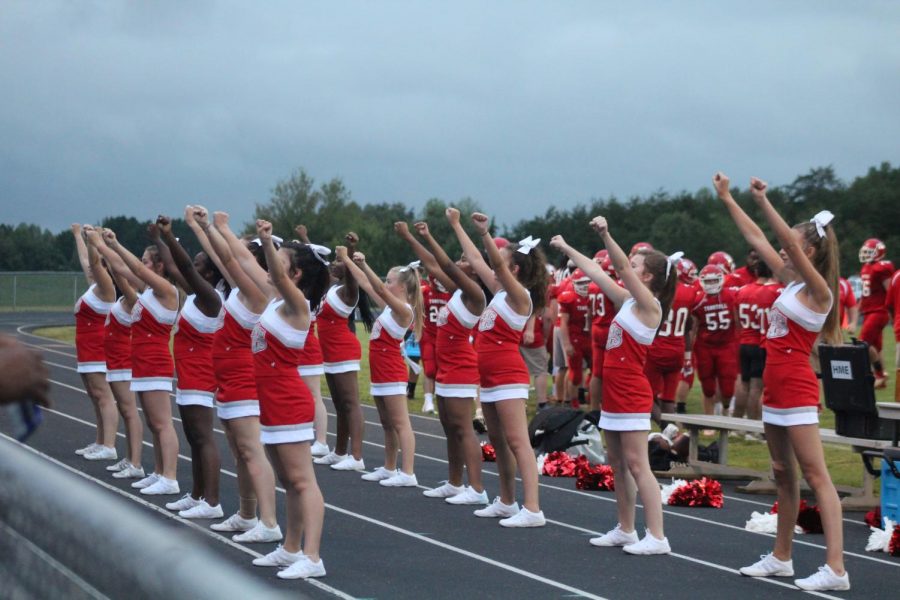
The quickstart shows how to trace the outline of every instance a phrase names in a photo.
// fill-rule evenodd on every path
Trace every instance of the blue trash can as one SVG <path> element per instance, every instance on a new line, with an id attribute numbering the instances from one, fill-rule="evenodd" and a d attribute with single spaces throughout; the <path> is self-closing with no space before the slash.
<path id="1" fill-rule="evenodd" d="M 900 521 L 900 448 L 885 448 L 881 466 L 881 508 L 882 518 L 887 517 L 896 523 Z"/>

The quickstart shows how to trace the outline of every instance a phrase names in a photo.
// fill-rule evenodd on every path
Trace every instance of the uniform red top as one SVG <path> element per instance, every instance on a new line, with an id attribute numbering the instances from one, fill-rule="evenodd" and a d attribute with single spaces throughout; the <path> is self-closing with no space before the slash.
<path id="1" fill-rule="evenodd" d="M 122 305 L 123 300 L 121 297 L 113 306 L 106 320 L 104 346 L 104 352 L 108 371 L 122 371 L 131 369 L 131 330 L 132 318 L 131 313 L 125 310 Z"/>
<path id="2" fill-rule="evenodd" d="M 845 325 L 846 315 L 846 311 L 851 308 L 857 306 L 857 300 L 851 284 L 846 278 L 840 277 L 838 287 L 839 299 L 840 321 L 842 325 Z"/>
<path id="3" fill-rule="evenodd" d="M 214 392 L 216 388 L 212 359 L 213 335 L 223 326 L 224 308 L 213 318 L 202 313 L 195 303 L 196 296 L 192 294 L 187 298 L 178 318 L 173 344 L 176 372 L 178 377 L 177 388 L 182 391 L 189 390 L 195 391 Z"/>
<path id="4" fill-rule="evenodd" d="M 369 338 L 370 381 L 374 384 L 407 382 L 407 368 L 402 356 L 400 348 L 407 330 L 396 322 L 389 307 L 385 307 L 376 320 Z"/>
<path id="5" fill-rule="evenodd" d="M 297 381 L 299 359 L 308 334 L 308 330 L 298 330 L 286 323 L 277 312 L 277 308 L 283 304 L 284 300 L 277 300 L 270 303 L 251 332 L 251 350 L 253 354 L 253 364 L 257 378 L 278 376 Z M 305 385 L 297 385 L 298 392 L 305 390 L 305 395 L 311 394 Z M 260 400 L 264 400 L 264 386 L 260 386 Z"/>
<path id="6" fill-rule="evenodd" d="M 886 309 L 885 304 L 887 293 L 885 287 L 885 282 L 889 282 L 894 272 L 894 268 L 891 262 L 887 260 L 875 261 L 877 262 L 862 264 L 860 276 L 862 280 L 862 298 L 860 304 L 860 312 L 863 314 L 882 311 Z"/>
<path id="7" fill-rule="evenodd" d="M 568 314 L 568 334 L 573 344 L 576 340 L 589 337 L 590 333 L 591 320 L 591 312 L 590 308 L 591 300 L 589 295 L 580 295 L 573 288 L 560 293 L 558 297 L 559 315 Z"/>
<path id="8" fill-rule="evenodd" d="M 608 329 L 615 316 L 614 304 L 609 300 L 598 285 L 592 282 L 589 286 L 588 290 L 588 294 L 591 304 L 592 329 Z"/>
<path id="9" fill-rule="evenodd" d="M 75 335 L 77 360 L 83 365 L 92 364 L 101 370 L 105 368 L 104 345 L 106 318 L 114 303 L 101 300 L 95 293 L 96 284 L 92 284 L 76 303 L 74 309 L 76 325 Z"/>
<path id="10" fill-rule="evenodd" d="M 701 294 L 692 309 L 692 313 L 699 323 L 699 330 L 695 343 L 708 346 L 720 346 L 732 343 L 735 339 L 736 327 L 735 323 L 736 317 L 736 303 L 734 290 L 729 288 L 723 288 L 720 293 L 713 295 Z"/>
<path id="11" fill-rule="evenodd" d="M 669 312 L 665 322 L 661 326 L 655 337 L 648 354 L 650 358 L 678 353 L 682 353 L 686 350 L 685 343 L 685 335 L 687 322 L 696 299 L 696 292 L 692 286 L 678 282 Z"/>
<path id="12" fill-rule="evenodd" d="M 759 284 L 755 282 L 741 288 L 736 294 L 738 316 L 741 327 L 739 337 L 739 344 L 761 346 L 768 326 L 768 313 L 778 296 L 783 291 L 783 285 L 776 283 Z"/>
<path id="13" fill-rule="evenodd" d="M 886 305 L 893 315 L 893 324 L 895 335 L 895 339 L 900 340 L 900 269 L 892 277 Z"/>
<path id="14" fill-rule="evenodd" d="M 139 297 L 132 310 L 132 361 L 133 379 L 160 377 L 174 377 L 174 364 L 169 348 L 169 343 L 172 329 L 177 317 L 177 310 L 165 309 L 156 297 L 152 289 L 148 287 Z"/>
<path id="15" fill-rule="evenodd" d="M 348 361 L 358 361 L 361 356 L 361 346 L 357 336 L 348 328 L 348 319 L 355 307 L 345 304 L 341 299 L 338 293 L 342 286 L 337 285 L 331 287 L 326 294 L 320 306 L 316 322 L 317 331 L 325 363 L 336 363 Z"/>
<path id="16" fill-rule="evenodd" d="M 437 322 L 440 311 L 447 303 L 451 296 L 450 292 L 441 289 L 440 284 L 430 276 L 428 281 L 422 283 L 423 304 L 425 311 L 425 316 L 423 324 L 422 338 L 429 338 L 434 339 L 437 334 Z"/>
<path id="17" fill-rule="evenodd" d="M 478 363 L 476 351 L 469 340 L 473 329 L 478 323 L 479 318 L 468 310 L 462 300 L 462 290 L 457 290 L 445 306 L 441 308 L 436 325 L 437 329 L 436 347 L 440 356 L 436 378 L 437 383 L 460 384 L 478 384 Z"/>
<path id="18" fill-rule="evenodd" d="M 559 296 L 564 292 L 568 290 L 573 290 L 573 284 L 570 278 L 565 278 L 558 283 L 550 286 L 549 289 L 549 298 L 558 300 Z M 557 309 L 557 314 L 555 318 L 554 326 L 559 327 L 560 323 L 559 312 Z"/>
<path id="19" fill-rule="evenodd" d="M 755 282 L 757 278 L 749 270 L 746 266 L 744 266 L 727 275 L 724 284 L 725 287 L 735 287 L 739 288 Z"/>

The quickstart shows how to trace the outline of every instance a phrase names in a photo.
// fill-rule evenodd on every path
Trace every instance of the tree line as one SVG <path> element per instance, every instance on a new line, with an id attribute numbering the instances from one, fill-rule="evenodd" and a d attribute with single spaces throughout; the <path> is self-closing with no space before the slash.
<path id="1" fill-rule="evenodd" d="M 561 232 L 570 244 L 589 254 L 599 248 L 599 240 L 587 225 L 590 218 L 601 213 L 609 219 L 613 234 L 624 247 L 643 240 L 668 253 L 681 249 L 701 267 L 709 253 L 723 249 L 742 262 L 748 248 L 710 186 L 696 192 L 672 194 L 664 191 L 623 201 L 616 198 L 594 199 L 565 210 L 551 206 L 541 215 L 523 219 L 513 225 L 493 228 L 494 233 L 515 241 L 528 235 L 542 238 L 545 243 L 554 235 Z M 293 239 L 295 225 L 306 224 L 312 241 L 334 248 L 349 230 L 357 233 L 361 240 L 359 248 L 376 271 L 384 274 L 390 266 L 413 260 L 408 247 L 393 232 L 393 222 L 426 220 L 435 238 L 442 241 L 452 257 L 461 251 L 443 215 L 447 206 L 456 206 L 465 215 L 482 209 L 477 201 L 467 197 L 450 203 L 438 198 L 429 199 L 418 212 L 400 203 L 359 204 L 339 177 L 319 184 L 302 168 L 275 185 L 267 202 L 256 204 L 253 217 L 272 220 L 276 234 Z M 789 184 L 769 190 L 769 199 L 790 224 L 808 219 L 822 209 L 832 210 L 841 247 L 841 271 L 846 277 L 859 271 L 858 250 L 864 240 L 873 236 L 887 243 L 888 258 L 900 257 L 900 170 L 885 162 L 847 184 L 836 176 L 831 166 L 812 169 Z M 78 270 L 78 263 L 71 231 L 55 233 L 34 224 L 0 225 L 0 271 Z M 147 245 L 145 230 L 149 222 L 125 216 L 105 217 L 100 224 L 115 230 L 120 242 L 137 254 Z M 172 227 L 190 253 L 200 249 L 183 220 L 177 218 Z M 747 189 L 735 189 L 732 194 L 757 222 L 763 223 Z M 244 225 L 244 233 L 251 234 L 256 229 L 252 222 Z M 549 252 L 550 262 L 559 263 L 561 256 Z"/>

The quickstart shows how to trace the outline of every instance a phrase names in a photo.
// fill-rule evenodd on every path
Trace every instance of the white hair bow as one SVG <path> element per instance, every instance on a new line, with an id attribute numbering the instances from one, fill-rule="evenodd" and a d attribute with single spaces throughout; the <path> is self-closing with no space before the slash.
<path id="1" fill-rule="evenodd" d="M 831 223 L 834 218 L 834 214 L 827 210 L 823 210 L 816 214 L 810 221 L 815 224 L 817 232 L 820 238 L 825 237 L 825 227 Z"/>
<path id="2" fill-rule="evenodd" d="M 679 260 L 684 256 L 684 251 L 678 251 L 667 257 L 666 278 L 668 279 L 673 265 L 677 265 Z"/>
<path id="3" fill-rule="evenodd" d="M 283 243 L 284 239 L 276 235 L 272 235 L 272 241 L 276 247 L 280 247 Z M 250 241 L 262 247 L 262 242 L 261 238 L 257 237 Z"/>
<path id="4" fill-rule="evenodd" d="M 517 252 L 528 255 L 534 247 L 535 248 L 540 242 L 542 238 L 534 238 L 530 235 L 523 239 L 518 242 L 519 248 L 518 246 Z"/>
<path id="5" fill-rule="evenodd" d="M 311 243 L 307 245 L 313 252 L 316 259 L 326 266 L 328 266 L 329 262 L 326 257 L 331 253 L 331 249 L 321 245 Z"/>
<path id="6" fill-rule="evenodd" d="M 421 265 L 421 261 L 417 260 L 410 263 L 406 266 L 400 269 L 399 268 L 399 272 L 405 272 L 410 270 L 411 269 L 418 269 Z"/>

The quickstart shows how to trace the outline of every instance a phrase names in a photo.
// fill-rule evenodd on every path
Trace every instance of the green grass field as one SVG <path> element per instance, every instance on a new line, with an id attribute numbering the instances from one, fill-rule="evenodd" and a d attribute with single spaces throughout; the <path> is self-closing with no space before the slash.
<path id="1" fill-rule="evenodd" d="M 84 275 L 80 272 L 68 272 L 14 273 L 0 273 L 0 312 L 19 311 L 48 311 L 71 310 L 78 298 L 88 288 Z"/>
<path id="2" fill-rule="evenodd" d="M 846 447 L 825 444 L 826 459 L 834 482 L 839 485 L 861 486 L 862 482 L 862 472 L 859 456 Z M 770 463 L 768 451 L 764 443 L 753 441 L 745 441 L 741 436 L 730 439 L 729 460 L 730 465 L 763 471 L 768 470 Z M 375 405 L 368 391 L 369 372 L 368 367 L 368 335 L 362 327 L 358 325 L 357 332 L 363 347 L 362 369 L 360 375 L 360 388 L 362 401 L 367 404 Z M 74 343 L 74 327 L 49 327 L 35 330 L 35 334 L 71 343 Z M 893 332 L 889 327 L 885 329 L 884 365 L 893 365 L 896 350 Z M 702 413 L 702 399 L 698 385 L 695 385 L 688 398 L 688 413 Z M 415 398 L 409 401 L 409 411 L 414 412 L 420 411 L 423 401 L 423 388 L 421 382 L 416 389 Z M 880 402 L 888 402 L 893 400 L 893 378 L 886 389 L 876 390 L 876 399 Z M 823 428 L 834 429 L 834 413 L 826 408 L 820 415 L 820 423 Z M 529 403 L 529 418 L 533 415 L 535 402 L 533 394 Z M 710 443 L 715 438 L 703 439 L 702 443 Z M 894 370 L 888 369 L 892 376 Z"/>

